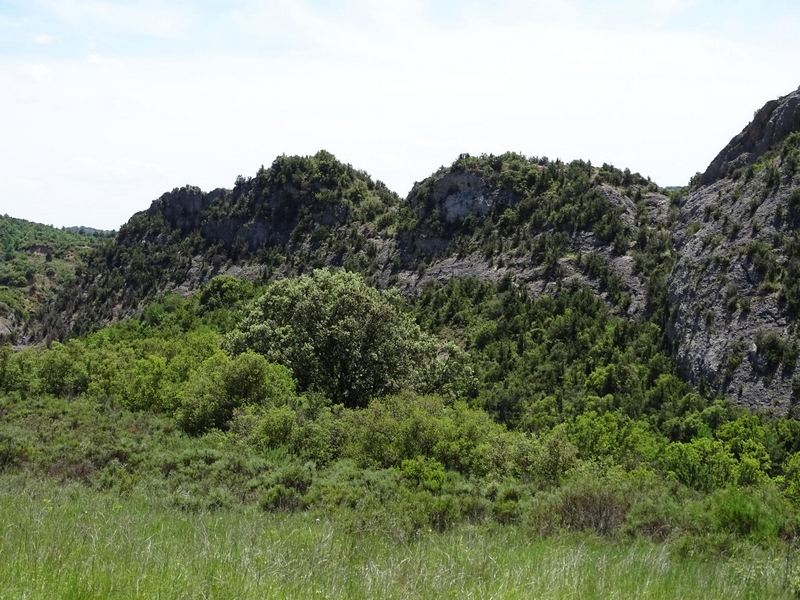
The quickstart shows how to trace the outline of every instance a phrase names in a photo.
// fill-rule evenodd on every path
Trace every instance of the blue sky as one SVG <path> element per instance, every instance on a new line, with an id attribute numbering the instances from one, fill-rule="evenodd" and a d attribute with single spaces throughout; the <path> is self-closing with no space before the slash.
<path id="1" fill-rule="evenodd" d="M 709 162 L 766 101 L 800 86 L 800 2 L 669 0 L 430 2 L 422 0 L 319 2 L 283 0 L 228 2 L 69 0 L 0 0 L 0 208 L 0 213 L 52 224 L 116 228 L 166 190 L 189 183 L 207 189 L 230 186 L 238 174 L 249 175 L 281 154 L 310 154 L 323 147 L 405 195 L 413 184 L 466 151 L 475 154 L 512 150 L 534 155 L 606 162 L 638 171 L 662 185 L 680 185 Z"/>

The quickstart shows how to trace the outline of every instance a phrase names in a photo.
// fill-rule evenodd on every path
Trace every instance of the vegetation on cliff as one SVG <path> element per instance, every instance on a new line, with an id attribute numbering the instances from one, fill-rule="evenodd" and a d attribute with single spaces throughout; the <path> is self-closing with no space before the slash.
<path id="1" fill-rule="evenodd" d="M 425 529 L 446 530 L 463 523 L 523 524 L 541 536 L 563 531 L 588 531 L 613 538 L 668 539 L 678 548 L 725 554 L 742 541 L 769 545 L 795 533 L 796 504 L 800 499 L 800 423 L 747 412 L 721 400 L 703 397 L 678 378 L 656 323 L 630 323 L 587 289 L 577 287 L 532 300 L 508 282 L 500 286 L 473 280 L 453 280 L 445 286 L 430 286 L 411 302 L 381 295 L 352 274 L 338 270 L 257 287 L 225 276 L 186 300 L 172 294 L 147 307 L 139 317 L 48 349 L 5 350 L 0 357 L 0 388 L 3 419 L 0 423 L 0 464 L 5 473 L 80 482 L 91 488 L 125 495 L 139 489 L 183 511 L 250 505 L 269 511 L 321 511 L 366 529 L 386 528 L 403 540 Z M 304 325 L 317 331 L 312 343 L 335 352 L 336 343 L 358 341 L 370 320 L 331 319 L 329 310 L 352 296 L 396 312 L 405 325 L 380 331 L 382 346 L 428 339 L 443 349 L 433 363 L 396 357 L 402 373 L 364 402 L 359 395 L 362 373 L 335 362 L 296 365 L 294 354 L 274 352 L 252 333 L 257 322 L 288 336 L 290 324 L 277 325 L 280 312 L 264 312 L 271 304 L 294 301 L 297 289 L 310 299 Z M 339 377 L 337 385 L 323 385 L 315 377 Z M 331 284 L 340 287 L 338 295 L 319 294 Z"/>

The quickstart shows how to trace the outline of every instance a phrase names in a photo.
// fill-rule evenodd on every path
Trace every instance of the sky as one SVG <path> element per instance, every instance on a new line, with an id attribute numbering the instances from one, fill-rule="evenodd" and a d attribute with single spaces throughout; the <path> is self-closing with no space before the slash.
<path id="1" fill-rule="evenodd" d="M 250 176 L 282 154 L 310 155 L 323 148 L 405 196 L 414 184 L 465 152 L 475 155 L 513 151 L 533 156 L 608 163 L 646 175 L 661 186 L 685 185 L 694 173 L 703 169 L 766 101 L 795 90 L 800 84 L 800 5 L 796 0 L 496 0 L 490 1 L 452 0 L 203 0 L 0 0 L 0 214 L 53 225 L 116 229 L 166 191 L 188 184 L 207 190 L 232 186 L 238 175 Z"/>

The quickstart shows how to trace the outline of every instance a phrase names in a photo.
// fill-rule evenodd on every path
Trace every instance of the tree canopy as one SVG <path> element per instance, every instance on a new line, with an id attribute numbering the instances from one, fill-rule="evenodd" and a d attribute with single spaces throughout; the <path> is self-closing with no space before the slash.
<path id="1" fill-rule="evenodd" d="M 257 300 L 238 328 L 227 337 L 226 346 L 232 353 L 240 353 L 249 349 L 290 368 L 297 380 L 300 391 L 317 391 L 349 407 L 364 406 L 373 398 L 413 387 L 426 361 L 432 360 L 435 346 L 431 337 L 423 333 L 412 317 L 401 309 L 402 300 L 396 290 L 380 291 L 368 286 L 360 275 L 348 272 L 323 269 L 312 274 L 271 284 L 264 295 Z"/>

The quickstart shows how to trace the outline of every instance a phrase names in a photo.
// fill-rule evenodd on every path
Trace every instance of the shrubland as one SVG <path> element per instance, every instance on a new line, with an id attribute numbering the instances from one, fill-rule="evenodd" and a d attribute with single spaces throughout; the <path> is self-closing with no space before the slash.
<path id="1" fill-rule="evenodd" d="M 445 286 L 429 286 L 413 301 L 370 288 L 359 276 L 342 271 L 318 271 L 311 275 L 260 286 L 223 276 L 187 300 L 171 294 L 148 306 L 140 316 L 66 343 L 0 354 L 0 467 L 7 476 L 59 482 L 119 495 L 142 494 L 178 510 L 201 511 L 250 506 L 273 512 L 301 511 L 343 523 L 357 531 L 381 531 L 407 542 L 426 530 L 443 531 L 471 524 L 521 527 L 537 536 L 583 531 L 614 539 L 669 540 L 677 554 L 733 555 L 743 542 L 767 547 L 794 538 L 800 490 L 800 425 L 796 420 L 751 413 L 721 399 L 702 396 L 677 377 L 657 324 L 629 322 L 581 286 L 533 300 L 512 285 L 453 279 Z"/>

